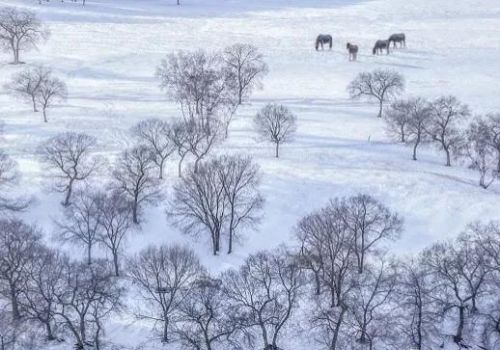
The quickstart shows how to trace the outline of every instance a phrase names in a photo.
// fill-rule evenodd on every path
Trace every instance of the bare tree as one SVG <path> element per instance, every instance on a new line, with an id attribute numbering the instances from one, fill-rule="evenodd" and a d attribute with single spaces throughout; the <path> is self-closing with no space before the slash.
<path id="1" fill-rule="evenodd" d="M 165 121 L 158 119 L 148 119 L 140 122 L 132 129 L 132 133 L 144 144 L 150 148 L 155 156 L 153 159 L 159 170 L 159 178 L 162 179 L 164 170 L 164 164 L 167 159 L 176 149 L 176 144 L 173 140 L 171 126 Z"/>
<path id="2" fill-rule="evenodd" d="M 358 275 L 358 280 L 353 289 L 352 296 L 349 304 L 349 308 L 352 319 L 357 335 L 357 341 L 363 345 L 368 345 L 368 349 L 373 349 L 378 339 L 382 344 L 391 337 L 388 335 L 393 327 L 390 326 L 392 322 L 391 307 L 390 303 L 394 300 L 397 283 L 397 275 L 394 263 L 389 263 L 382 261 L 374 265 L 367 265 L 362 275 Z"/>
<path id="3" fill-rule="evenodd" d="M 253 163 L 251 157 L 233 156 L 221 156 L 213 160 L 212 166 L 217 172 L 221 184 L 223 188 L 229 210 L 228 215 L 227 233 L 228 237 L 228 254 L 231 254 L 233 249 L 233 241 L 238 232 L 248 226 L 253 227 L 259 222 L 258 212 L 262 207 L 264 201 L 258 190 L 260 179 L 258 166 Z"/>
<path id="4" fill-rule="evenodd" d="M 359 98 L 364 97 L 376 99 L 379 104 L 379 108 L 378 117 L 382 117 L 383 106 L 387 99 L 397 96 L 404 91 L 405 84 L 403 76 L 396 72 L 391 70 L 376 70 L 372 72 L 365 72 L 361 73 L 348 85 L 347 89 L 352 99 L 353 98 Z"/>
<path id="5" fill-rule="evenodd" d="M 500 112 L 495 114 L 491 114 L 487 115 L 487 123 L 489 127 L 490 135 L 488 140 L 491 145 L 495 150 L 497 157 L 497 161 L 496 172 L 500 174 Z"/>
<path id="6" fill-rule="evenodd" d="M 0 41 L 5 49 L 12 52 L 13 56 L 13 64 L 23 63 L 20 60 L 20 51 L 25 51 L 35 47 L 42 40 L 47 38 L 49 33 L 47 29 L 45 29 L 35 14 L 29 11 L 16 9 L 16 8 L 8 7 L 0 9 Z"/>
<path id="7" fill-rule="evenodd" d="M 47 78 L 51 71 L 44 66 L 39 65 L 26 69 L 14 75 L 11 82 L 5 86 L 14 94 L 26 99 L 32 104 L 33 110 L 34 112 L 38 112 L 37 107 L 37 97 L 40 91 L 40 86 Z"/>
<path id="8" fill-rule="evenodd" d="M 423 258 L 429 272 L 433 274 L 437 285 L 436 292 L 433 296 L 439 303 L 444 313 L 455 326 L 455 332 L 452 338 L 456 344 L 460 345 L 463 340 L 468 313 L 475 314 L 478 310 L 479 300 L 485 291 L 486 281 L 491 271 L 485 263 L 485 258 L 475 241 L 469 233 L 463 233 L 458 239 L 456 243 L 437 243 L 423 252 Z"/>
<path id="9" fill-rule="evenodd" d="M 251 330 L 251 341 L 253 346 L 253 337 L 257 334 L 261 338 L 264 349 L 278 349 L 277 344 L 281 333 L 284 329 L 292 314 L 297 308 L 304 281 L 303 274 L 297 260 L 287 252 L 283 247 L 278 250 L 271 252 L 260 252 L 249 257 L 239 271 L 231 270 L 223 274 L 224 287 L 225 295 L 231 302 L 238 315 L 237 319 L 241 326 Z"/>
<path id="10" fill-rule="evenodd" d="M 453 96 L 444 96 L 437 99 L 430 104 L 430 109 L 431 115 L 427 130 L 433 141 L 437 142 L 446 154 L 446 166 L 451 166 L 451 153 L 459 148 L 462 143 L 462 139 L 463 135 L 461 131 L 461 124 L 470 114 L 468 106 L 461 103 Z"/>
<path id="11" fill-rule="evenodd" d="M 202 233 L 209 233 L 213 254 L 217 255 L 220 250 L 221 238 L 224 232 L 224 228 L 228 213 L 226 195 L 217 173 L 211 163 L 201 163 L 196 172 L 192 167 L 188 172 L 174 187 L 174 191 L 173 198 L 167 211 L 167 217 L 186 234 L 198 235 Z"/>
<path id="12" fill-rule="evenodd" d="M 120 276 L 120 263 L 119 259 L 123 249 L 123 245 L 131 228 L 132 220 L 132 207 L 129 202 L 122 194 L 112 191 L 108 193 L 101 193 L 97 195 L 97 218 L 100 229 L 97 233 L 97 240 L 111 253 L 113 261 L 114 271 L 116 277 Z"/>
<path id="13" fill-rule="evenodd" d="M 0 151 L 0 202 L 0 213 L 6 214 L 23 211 L 28 207 L 31 201 L 28 199 L 21 196 L 13 196 L 13 187 L 18 184 L 21 175 L 17 169 L 17 163 L 1 150 Z"/>
<path id="14" fill-rule="evenodd" d="M 100 341 L 103 331 L 104 322 L 112 314 L 121 310 L 122 306 L 121 298 L 124 291 L 113 276 L 112 269 L 105 261 L 98 261 L 94 264 L 89 265 L 71 262 L 66 265 L 65 279 L 64 283 L 56 295 L 59 306 L 56 315 L 58 320 L 73 337 L 75 341 L 76 349 L 84 349 L 91 346 L 98 350 L 100 349 Z"/>
<path id="15" fill-rule="evenodd" d="M 404 346 L 418 350 L 433 350 L 438 344 L 433 340 L 439 333 L 438 326 L 442 320 L 439 305 L 434 298 L 437 286 L 431 274 L 426 270 L 425 265 L 420 259 L 410 261 L 402 266 L 400 273 L 400 284 L 397 290 L 397 303 L 401 314 L 398 318 L 398 329 L 405 335 Z"/>
<path id="16" fill-rule="evenodd" d="M 36 228 L 32 227 L 17 219 L 0 219 L 0 294 L 8 300 L 11 308 L 11 314 L 15 322 L 22 317 L 22 313 L 20 301 L 21 295 L 27 276 L 25 268 L 32 260 L 41 238 L 40 234 Z"/>
<path id="17" fill-rule="evenodd" d="M 131 149 L 124 151 L 118 160 L 113 171 L 114 185 L 118 192 L 123 194 L 132 204 L 132 219 L 135 224 L 138 224 L 142 205 L 148 203 L 155 204 L 161 197 L 158 178 L 152 174 L 155 165 L 154 160 L 154 156 L 149 148 L 143 145 L 139 145 Z"/>
<path id="18" fill-rule="evenodd" d="M 477 171 L 480 175 L 479 184 L 484 189 L 488 188 L 498 176 L 497 169 L 497 162 L 494 148 L 492 146 L 490 128 L 487 122 L 481 118 L 476 118 L 469 126 L 465 133 L 465 137 L 466 141 L 463 147 L 463 152 L 469 161 L 469 168 Z"/>
<path id="19" fill-rule="evenodd" d="M 194 52 L 180 52 L 176 54 L 170 54 L 163 60 L 157 70 L 156 74 L 160 81 L 160 87 L 166 91 L 168 95 L 180 105 L 185 121 L 194 121 L 199 125 L 209 134 L 211 133 L 212 120 L 221 120 L 219 115 L 225 108 L 228 103 L 233 103 L 230 92 L 229 75 L 225 73 L 224 63 L 219 54 L 209 54 L 201 50 Z"/>
<path id="20" fill-rule="evenodd" d="M 74 186 L 78 183 L 88 179 L 92 175 L 96 172 L 100 162 L 98 157 L 92 155 L 92 152 L 96 145 L 95 138 L 84 133 L 64 132 L 53 137 L 43 144 L 41 148 L 41 158 L 46 164 L 48 168 L 50 179 L 54 182 L 55 190 L 65 193 L 65 199 L 62 205 L 67 206 L 70 204 Z"/>
<path id="21" fill-rule="evenodd" d="M 52 77 L 49 73 L 41 83 L 38 89 L 38 93 L 36 94 L 36 98 L 37 102 L 41 105 L 44 121 L 44 122 L 48 122 L 47 115 L 47 108 L 51 107 L 55 103 L 59 101 L 64 101 L 67 97 L 67 89 L 66 85 L 63 81 L 56 77 Z"/>
<path id="22" fill-rule="evenodd" d="M 27 319 L 35 321 L 45 328 L 47 340 L 51 341 L 56 339 L 56 325 L 55 314 L 59 307 L 56 296 L 60 289 L 65 278 L 67 261 L 67 257 L 58 251 L 43 246 L 39 246 L 34 257 L 26 267 L 27 275 L 22 291 L 22 303 Z"/>
<path id="23" fill-rule="evenodd" d="M 86 260 L 89 265 L 92 263 L 92 250 L 98 242 L 102 229 L 100 225 L 102 212 L 99 209 L 99 203 L 97 195 L 88 189 L 76 191 L 74 200 L 64 211 L 64 220 L 56 223 L 59 228 L 59 237 L 63 242 L 68 241 L 76 245 L 81 245 L 85 248 L 86 254 Z"/>
<path id="24" fill-rule="evenodd" d="M 428 135 L 426 131 L 431 117 L 431 110 L 428 102 L 421 98 L 410 98 L 405 102 L 409 111 L 409 121 L 407 127 L 407 143 L 413 146 L 413 152 L 412 159 L 417 161 L 417 149 L 421 143 L 427 141 L 427 137 Z"/>
<path id="25" fill-rule="evenodd" d="M 213 350 L 217 349 L 218 345 L 229 341 L 230 336 L 237 330 L 237 324 L 234 320 L 227 306 L 220 280 L 206 276 L 199 279 L 195 282 L 192 289 L 180 306 L 181 315 L 180 320 L 176 325 L 175 332 L 184 348 L 188 348 L 196 350 Z"/>
<path id="26" fill-rule="evenodd" d="M 252 91 L 256 87 L 261 87 L 262 78 L 268 73 L 268 69 L 267 65 L 264 61 L 263 56 L 254 45 L 237 43 L 226 48 L 223 53 L 223 59 L 227 66 L 229 73 L 233 81 L 233 88 L 236 92 L 238 103 L 241 105 L 244 100 L 248 99 Z"/>
<path id="27" fill-rule="evenodd" d="M 282 105 L 272 104 L 267 104 L 254 118 L 254 125 L 257 132 L 265 139 L 275 144 L 275 157 L 279 158 L 279 147 L 282 143 L 290 141 L 296 131 L 296 116 L 286 107 Z"/>
<path id="28" fill-rule="evenodd" d="M 395 100 L 385 112 L 384 117 L 386 122 L 387 132 L 389 136 L 403 143 L 406 143 L 407 130 L 410 119 L 411 113 L 409 106 L 404 100 Z"/>
<path id="29" fill-rule="evenodd" d="M 172 131 L 171 136 L 173 142 L 176 148 L 177 154 L 179 156 L 178 167 L 178 176 L 181 177 L 182 175 L 182 165 L 185 158 L 188 154 L 190 149 L 188 140 L 189 134 L 188 136 L 188 131 L 186 123 L 184 120 L 177 120 L 173 122 L 171 130 Z"/>
<path id="30" fill-rule="evenodd" d="M 172 324 L 178 321 L 181 304 L 194 286 L 194 282 L 204 274 L 204 270 L 194 252 L 189 248 L 176 245 L 170 246 L 163 246 L 157 247 L 151 246 L 143 250 L 129 262 L 128 272 L 133 282 L 137 287 L 142 299 L 137 314 L 138 318 L 161 324 L 162 334 L 162 341 L 166 343 L 171 341 L 171 332 Z"/>
<path id="31" fill-rule="evenodd" d="M 193 168 L 174 188 L 174 198 L 167 213 L 169 218 L 187 234 L 198 234 L 202 232 L 209 232 L 212 245 L 213 254 L 216 255 L 220 250 L 221 236 L 228 235 L 228 255 L 233 251 L 233 241 L 240 231 L 246 227 L 256 225 L 259 217 L 258 212 L 262 206 L 263 200 L 257 190 L 259 181 L 258 168 L 252 163 L 250 158 L 246 158 L 235 156 L 223 156 L 200 164 L 197 170 Z"/>
<path id="32" fill-rule="evenodd" d="M 397 239 L 402 231 L 403 221 L 400 216 L 392 212 L 386 207 L 374 198 L 365 194 L 358 195 L 344 199 L 342 205 L 344 209 L 343 219 L 349 231 L 353 238 L 354 252 L 356 259 L 358 271 L 361 275 L 367 262 L 367 256 L 371 253 L 380 251 L 380 246 L 384 241 Z"/>

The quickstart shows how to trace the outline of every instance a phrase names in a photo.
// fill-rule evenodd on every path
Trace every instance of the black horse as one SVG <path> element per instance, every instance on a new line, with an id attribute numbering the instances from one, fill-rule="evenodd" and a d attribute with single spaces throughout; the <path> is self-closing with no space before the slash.
<path id="1" fill-rule="evenodd" d="M 329 35 L 319 34 L 316 40 L 315 47 L 317 51 L 321 45 L 321 47 L 322 51 L 324 48 L 324 44 L 329 44 L 329 47 L 331 51 L 332 47 L 333 40 L 331 35 Z"/>
<path id="2" fill-rule="evenodd" d="M 399 43 L 400 45 L 400 47 L 406 47 L 406 43 L 405 34 L 403 33 L 396 33 L 398 34 L 393 34 L 389 37 L 388 42 L 390 47 L 391 42 L 393 43 L 393 47 L 396 48 L 396 44 Z"/>
<path id="3" fill-rule="evenodd" d="M 359 47 L 356 45 L 349 43 L 346 44 L 346 49 L 348 50 L 349 56 L 349 60 L 352 61 L 356 61 L 357 59 L 357 54 L 359 50 Z"/>
<path id="4" fill-rule="evenodd" d="M 387 52 L 388 55 L 389 53 L 389 41 L 387 40 L 377 40 L 374 47 L 373 48 L 372 53 L 373 51 L 373 55 L 380 53 L 382 53 L 385 48 Z"/>

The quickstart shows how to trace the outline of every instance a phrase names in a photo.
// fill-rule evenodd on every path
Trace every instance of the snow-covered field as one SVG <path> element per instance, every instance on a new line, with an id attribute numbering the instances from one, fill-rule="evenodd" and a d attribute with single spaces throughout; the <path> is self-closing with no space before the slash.
<path id="1" fill-rule="evenodd" d="M 1 146 L 19 162 L 23 177 L 22 190 L 37 197 L 37 201 L 25 216 L 30 221 L 38 223 L 49 236 L 54 230 L 52 221 L 60 212 L 60 195 L 49 194 L 43 187 L 44 175 L 36 156 L 37 145 L 50 136 L 65 130 L 86 132 L 97 137 L 103 153 L 111 157 L 132 143 L 128 131 L 138 120 L 154 117 L 169 119 L 179 115 L 177 105 L 167 100 L 154 76 L 155 69 L 165 55 L 174 51 L 196 49 L 217 50 L 237 42 L 252 43 L 264 53 L 270 72 L 264 82 L 264 89 L 255 93 L 249 104 L 240 109 L 230 129 L 230 138 L 216 152 L 237 152 L 253 155 L 263 170 L 262 192 L 265 196 L 265 216 L 257 232 L 250 234 L 233 256 L 211 257 L 203 240 L 196 242 L 182 235 L 166 221 L 163 206 L 148 209 L 140 232 L 128 242 L 128 252 L 134 252 L 148 244 L 179 241 L 190 242 L 200 254 L 201 260 L 214 271 L 238 264 L 249 252 L 290 241 L 294 226 L 301 216 L 324 205 L 330 198 L 363 192 L 371 194 L 405 217 L 405 231 L 393 250 L 399 255 L 417 251 L 434 241 L 455 236 L 471 221 L 499 219 L 500 183 L 485 191 L 477 185 L 477 174 L 459 163 L 451 168 L 443 167 L 444 155 L 428 146 L 422 149 L 419 162 L 412 162 L 410 149 L 390 141 L 385 134 L 383 121 L 376 117 L 376 105 L 349 100 L 346 87 L 357 73 L 378 68 L 394 68 L 406 77 L 408 95 L 430 97 L 452 94 L 469 104 L 475 115 L 500 111 L 500 2 L 496 0 L 289 0 L 187 0 L 179 8 L 170 0 L 88 0 L 85 8 L 70 1 L 63 3 L 53 0 L 40 6 L 36 0 L 0 0 L 0 5 L 14 5 L 34 10 L 50 26 L 51 38 L 39 50 L 23 54 L 28 64 L 41 63 L 51 67 L 68 84 L 69 96 L 67 103 L 50 110 L 48 124 L 26 104 L 16 100 L 4 90 L 0 90 L 0 119 L 6 123 Z M 269 101 L 287 104 L 298 117 L 298 133 L 295 141 L 283 147 L 281 160 L 274 159 L 272 146 L 258 141 L 252 127 L 252 116 Z M 394 32 L 406 32 L 408 48 L 387 56 L 371 56 L 371 48 L 375 39 L 384 38 Z M 0 55 L 0 85 L 8 82 L 13 73 L 24 68 L 8 64 L 10 55 Z M 333 51 L 314 52 L 314 39 L 318 33 L 331 33 L 334 38 Z M 348 62 L 345 47 L 347 41 L 358 43 L 361 49 L 357 63 Z M 175 162 L 167 165 L 167 185 L 176 181 Z M 139 338 L 140 329 L 130 327 L 130 337 Z M 109 337 L 123 337 L 123 331 L 117 333 Z"/>

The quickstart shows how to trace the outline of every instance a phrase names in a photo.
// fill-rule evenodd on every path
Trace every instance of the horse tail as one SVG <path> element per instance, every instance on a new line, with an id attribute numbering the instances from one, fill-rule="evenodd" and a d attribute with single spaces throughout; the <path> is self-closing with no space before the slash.
<path id="1" fill-rule="evenodd" d="M 329 48 L 332 49 L 333 39 L 330 35 L 329 38 Z"/>
<path id="2" fill-rule="evenodd" d="M 376 44 L 373 48 L 372 52 L 374 56 L 376 54 L 377 46 Z"/>

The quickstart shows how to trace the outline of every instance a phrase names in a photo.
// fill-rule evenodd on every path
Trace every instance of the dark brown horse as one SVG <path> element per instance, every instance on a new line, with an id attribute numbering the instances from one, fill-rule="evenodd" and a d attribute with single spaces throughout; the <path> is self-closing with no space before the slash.
<path id="1" fill-rule="evenodd" d="M 385 53 L 389 54 L 389 41 L 387 40 L 377 40 L 374 47 L 372 51 L 373 55 L 375 55 L 383 52 L 383 51 L 385 48 L 387 52 Z"/>
<path id="2" fill-rule="evenodd" d="M 396 33 L 398 34 L 393 34 L 389 37 L 388 42 L 390 47 L 391 42 L 393 43 L 393 47 L 396 48 L 396 44 L 398 43 L 400 44 L 400 48 L 405 47 L 406 47 L 406 41 L 405 34 L 403 33 Z"/>
<path id="3" fill-rule="evenodd" d="M 347 43 L 346 46 L 347 51 L 348 49 L 349 57 L 349 61 L 356 61 L 357 59 L 357 54 L 359 50 L 358 46 L 350 43 Z"/>
<path id="4" fill-rule="evenodd" d="M 327 35 L 321 34 L 317 37 L 315 44 L 315 47 L 317 51 L 321 45 L 321 47 L 322 51 L 324 48 L 324 44 L 329 44 L 329 48 L 331 51 L 332 47 L 333 40 L 331 35 Z"/>

